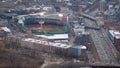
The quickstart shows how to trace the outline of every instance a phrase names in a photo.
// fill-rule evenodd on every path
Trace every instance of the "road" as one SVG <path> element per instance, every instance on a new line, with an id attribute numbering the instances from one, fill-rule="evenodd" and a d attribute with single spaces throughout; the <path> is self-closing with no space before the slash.
<path id="1" fill-rule="evenodd" d="M 105 41 L 106 41 L 107 44 L 109 45 L 108 47 L 110 47 L 110 49 L 109 50 L 111 51 L 111 53 L 113 53 L 115 59 L 115 58 L 118 59 L 119 58 L 117 54 L 119 53 L 111 41 L 110 38 L 108 37 L 107 31 L 104 28 L 101 29 L 101 33 L 102 33 L 102 35 L 104 36 L 103 38 L 104 38 Z M 111 50 L 110 49 L 111 49 Z"/>
<path id="2" fill-rule="evenodd" d="M 101 31 L 91 30 L 92 29 L 88 30 L 90 33 L 93 40 L 95 46 L 97 50 L 97 52 L 100 58 L 100 62 L 105 63 L 111 64 L 115 64 L 116 62 L 116 55 L 114 54 L 116 54 L 115 50 L 112 46 L 112 45 L 111 41 L 108 40 L 109 38 L 106 39 L 107 33 L 106 36 L 104 31 L 103 30 L 105 29 L 99 30 Z M 96 27 L 97 25 L 96 26 L 95 22 L 88 20 L 86 20 L 86 25 L 93 27 Z"/>

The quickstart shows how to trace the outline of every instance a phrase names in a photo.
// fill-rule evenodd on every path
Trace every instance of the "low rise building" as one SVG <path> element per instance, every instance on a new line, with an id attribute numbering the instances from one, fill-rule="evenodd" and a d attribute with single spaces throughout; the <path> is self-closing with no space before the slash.
<path id="1" fill-rule="evenodd" d="M 7 37 L 7 41 L 8 43 L 6 44 L 13 45 L 13 44 L 17 46 L 25 47 L 36 50 L 43 52 L 56 54 L 61 56 L 68 57 L 77 58 L 81 58 L 82 54 L 82 52 L 81 54 L 82 50 L 84 50 L 83 46 L 76 46 L 78 47 L 70 45 L 62 43 L 58 43 L 54 42 L 46 41 L 40 39 L 32 38 L 21 38 L 13 37 L 9 37 L 8 39 Z M 84 47 L 86 47 L 85 45 Z"/>
<path id="2" fill-rule="evenodd" d="M 89 39 L 89 32 L 85 31 L 85 27 L 83 26 L 78 26 L 76 25 L 73 30 L 75 34 L 75 42 L 74 40 L 75 45 L 85 45 L 89 43 L 90 42 Z"/>
<path id="3" fill-rule="evenodd" d="M 109 30 L 109 33 L 108 34 L 110 39 L 115 46 L 115 47 L 120 48 L 120 31 L 114 30 Z"/>

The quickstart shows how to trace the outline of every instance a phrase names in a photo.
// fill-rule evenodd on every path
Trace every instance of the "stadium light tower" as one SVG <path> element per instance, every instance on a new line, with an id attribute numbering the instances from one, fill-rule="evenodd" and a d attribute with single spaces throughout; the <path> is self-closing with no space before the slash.
<path id="1" fill-rule="evenodd" d="M 59 13 L 58 15 L 59 17 L 63 17 L 63 14 Z"/>
<path id="2" fill-rule="evenodd" d="M 69 22 L 69 15 L 67 15 L 66 19 L 67 21 L 67 25 Z M 63 16 L 63 14 L 59 13 L 58 15 L 61 19 Z"/>
<path id="3" fill-rule="evenodd" d="M 42 20 L 38 23 L 41 24 L 41 28 L 43 31 L 43 28 L 44 20 Z M 40 15 L 41 17 L 42 15 L 44 19 L 45 12 L 41 12 Z"/>

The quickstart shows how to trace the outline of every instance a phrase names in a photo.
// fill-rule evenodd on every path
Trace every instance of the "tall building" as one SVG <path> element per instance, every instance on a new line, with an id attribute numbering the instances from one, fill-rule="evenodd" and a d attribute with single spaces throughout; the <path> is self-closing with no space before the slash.
<path id="1" fill-rule="evenodd" d="M 99 4 L 100 4 L 99 7 L 99 11 L 104 12 L 107 8 L 106 1 L 105 0 L 101 0 Z"/>

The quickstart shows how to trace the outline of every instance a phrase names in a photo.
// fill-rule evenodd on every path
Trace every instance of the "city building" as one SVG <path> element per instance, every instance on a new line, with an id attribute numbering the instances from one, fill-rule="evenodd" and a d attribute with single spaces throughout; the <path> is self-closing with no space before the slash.
<path id="1" fill-rule="evenodd" d="M 100 4 L 99 7 L 99 11 L 104 12 L 107 8 L 107 4 L 105 0 L 101 0 L 99 4 Z"/>
<path id="2" fill-rule="evenodd" d="M 119 52 L 120 50 L 119 51 L 120 47 L 120 31 L 114 30 L 109 30 L 109 31 L 108 35 L 110 39 L 116 48 L 116 50 L 117 48 Z"/>
<path id="3" fill-rule="evenodd" d="M 90 44 L 89 34 L 90 33 L 85 30 L 85 26 L 81 26 L 77 24 L 75 24 L 73 30 L 75 34 L 75 37 L 74 44 L 78 46 L 81 45 L 85 45 L 86 46 L 89 42 Z"/>
<path id="4" fill-rule="evenodd" d="M 97 25 L 100 26 L 104 26 L 104 19 L 105 18 L 98 16 L 96 18 Z"/>
<path id="5" fill-rule="evenodd" d="M 46 41 L 45 40 L 43 41 L 42 39 L 30 38 L 24 38 L 14 37 L 11 37 L 7 38 L 6 42 L 7 40 L 7 45 L 13 45 L 13 44 L 17 46 L 20 46 L 24 48 L 25 47 L 36 50 L 47 53 L 54 54 L 61 56 L 75 58 L 81 58 L 82 54 L 85 55 L 81 52 L 85 52 L 86 46 L 75 46 L 62 43 L 58 43 Z"/>

